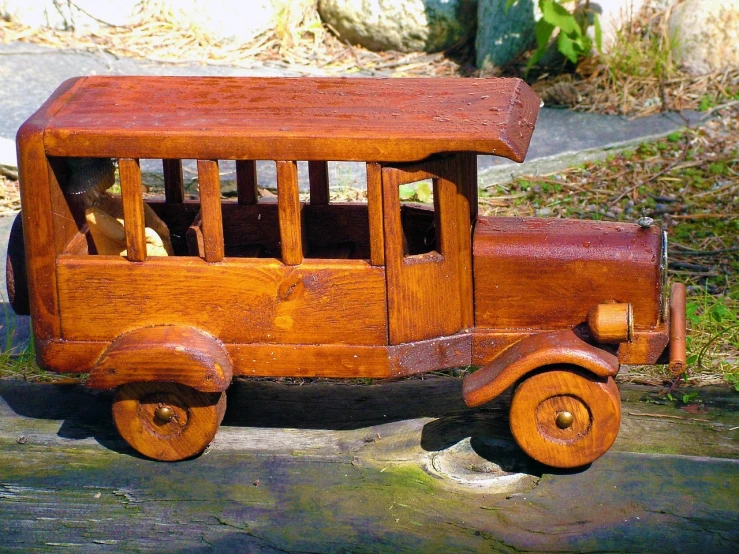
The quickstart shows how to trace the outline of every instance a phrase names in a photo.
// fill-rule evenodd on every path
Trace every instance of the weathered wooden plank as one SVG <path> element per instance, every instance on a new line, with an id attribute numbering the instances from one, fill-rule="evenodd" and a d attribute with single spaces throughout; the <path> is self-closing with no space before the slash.
<path id="1" fill-rule="evenodd" d="M 80 551 L 149 551 L 198 549 L 329 552 L 342 548 L 401 552 L 440 551 L 618 552 L 643 550 L 646 543 L 652 552 L 732 552 L 739 546 L 738 463 L 735 459 L 611 452 L 581 472 L 542 473 L 537 486 L 521 494 L 495 494 L 454 481 L 435 470 L 433 461 L 471 435 L 479 470 L 498 455 L 509 470 L 521 471 L 517 455 L 505 446 L 505 422 L 499 402 L 493 411 L 466 412 L 460 402 L 459 379 L 428 379 L 360 386 L 307 383 L 301 386 L 256 381 L 239 383 L 230 390 L 229 407 L 222 431 L 207 453 L 189 462 L 166 464 L 140 459 L 115 435 L 109 411 L 109 396 L 88 394 L 78 387 L 0 382 L 0 545 L 5 549 L 33 550 L 66 547 Z M 733 442 L 728 431 L 737 419 L 737 400 L 725 394 L 715 405 L 705 393 L 707 412 L 698 417 L 674 407 L 631 400 L 650 395 L 642 389 L 628 389 L 624 414 L 645 412 L 683 418 L 628 416 L 649 428 L 660 427 L 670 439 L 662 445 L 680 453 L 695 452 L 694 436 L 712 444 Z M 626 429 L 622 433 L 644 435 L 644 429 Z M 717 414 L 717 404 L 734 407 Z"/>

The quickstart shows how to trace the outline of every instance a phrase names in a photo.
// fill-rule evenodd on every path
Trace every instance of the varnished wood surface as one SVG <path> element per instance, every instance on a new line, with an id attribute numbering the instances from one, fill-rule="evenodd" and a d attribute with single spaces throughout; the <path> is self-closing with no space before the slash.
<path id="1" fill-rule="evenodd" d="M 388 311 L 391 345 L 453 334 L 469 327 L 472 301 L 471 272 L 459 271 L 471 262 L 460 259 L 470 255 L 470 233 L 469 208 L 455 184 L 460 171 L 459 161 L 454 156 L 411 166 L 387 167 L 382 168 L 383 204 L 385 232 L 385 260 L 387 269 Z M 429 178 L 434 179 L 434 230 L 437 240 L 434 251 L 418 255 L 407 255 L 398 189 L 399 185 Z"/>
<path id="2" fill-rule="evenodd" d="M 375 345 L 387 343 L 387 314 L 385 286 L 385 271 L 358 260 L 306 260 L 299 267 L 286 266 L 275 260 L 249 259 L 231 259 L 215 266 L 196 258 L 149 258 L 145 264 L 133 264 L 124 259 L 99 256 L 63 256 L 57 261 L 64 337 L 69 340 L 110 340 L 131 329 L 155 325 L 185 325 L 205 331 L 228 343 L 356 344 Z M 95 318 L 89 318 L 89 306 L 95 306 Z"/>
<path id="3" fill-rule="evenodd" d="M 303 238 L 302 208 L 299 196 L 299 186 L 297 174 L 297 164 L 293 161 L 277 161 L 278 200 L 278 219 L 281 242 L 281 260 L 288 265 L 299 265 L 303 260 L 304 253 Z"/>
<path id="4" fill-rule="evenodd" d="M 400 79 L 109 77 L 87 77 L 48 126 L 45 142 L 49 155 L 211 159 L 239 159 L 391 161 L 419 160 L 439 152 L 474 152 L 498 155 L 521 161 L 526 153 L 539 108 L 539 100 L 524 82 L 516 79 Z"/>
<path id="5" fill-rule="evenodd" d="M 680 283 L 676 283 L 671 286 L 669 313 L 670 314 L 669 353 L 669 369 L 675 375 L 682 373 L 686 368 L 686 298 L 686 288 L 684 284 Z"/>
<path id="6" fill-rule="evenodd" d="M 196 329 L 179 326 L 160 326 L 137 329 L 117 337 L 101 356 L 90 373 L 85 385 L 93 389 L 108 390 L 133 382 L 174 382 L 204 392 L 222 392 L 231 384 L 233 373 L 232 363 L 224 346 L 216 339 Z"/>
<path id="7" fill-rule="evenodd" d="M 634 331 L 652 331 L 659 323 L 660 291 L 660 272 L 658 260 L 661 252 L 661 232 L 658 228 L 642 229 L 634 224 L 539 218 L 496 218 L 478 218 L 474 236 L 475 323 L 479 329 L 545 329 L 570 328 L 586 321 L 589 310 L 600 303 L 614 302 L 633 304 Z"/>
<path id="8" fill-rule="evenodd" d="M 532 458 L 551 467 L 566 468 L 581 467 L 594 461 L 607 452 L 616 439 L 620 428 L 621 416 L 620 394 L 613 378 L 595 379 L 586 374 L 558 367 L 542 372 L 524 380 L 514 391 L 510 412 L 511 431 L 519 446 Z M 557 415 L 566 412 L 574 418 L 572 424 L 563 430 L 556 422 Z"/>
<path id="9" fill-rule="evenodd" d="M 125 233 L 126 237 L 127 258 L 131 261 L 138 262 L 144 261 L 147 255 L 146 242 L 144 231 L 145 226 L 141 176 L 139 159 L 120 158 L 119 164 Z"/>
<path id="10" fill-rule="evenodd" d="M 83 79 L 65 81 L 46 102 L 18 129 L 17 140 L 20 190 L 24 225 L 25 230 L 33 228 L 35 232 L 26 232 L 25 237 L 31 313 L 34 337 L 41 340 L 60 336 L 61 326 L 58 310 L 58 297 L 54 267 L 56 254 L 62 249 L 55 250 L 66 236 L 65 230 L 74 227 L 74 219 L 70 217 L 68 207 L 56 218 L 50 217 L 55 211 L 54 199 L 62 195 L 60 191 L 50 183 L 54 176 L 47 160 L 44 141 L 44 134 L 49 121 L 72 96 L 78 87 L 83 83 Z"/>
<path id="11" fill-rule="evenodd" d="M 221 262 L 224 257 L 224 236 L 221 209 L 220 180 L 218 162 L 214 160 L 198 160 L 197 164 L 202 215 L 201 222 L 201 227 L 204 255 L 204 259 L 209 262 Z"/>
<path id="12" fill-rule="evenodd" d="M 382 195 L 382 168 L 381 164 L 375 163 L 367 163 L 366 165 L 369 230 L 371 245 L 371 263 L 375 266 L 384 266 L 385 261 L 384 228 L 384 213 Z"/>
<path id="13" fill-rule="evenodd" d="M 463 392 L 465 402 L 471 407 L 480 406 L 501 394 L 519 379 L 532 371 L 554 365 L 568 365 L 582 368 L 600 377 L 614 376 L 618 372 L 619 366 L 618 358 L 612 354 L 586 343 L 569 330 L 535 334 L 514 344 L 491 362 L 465 378 Z"/>
<path id="14" fill-rule="evenodd" d="M 258 183 L 257 176 L 256 161 L 252 160 L 237 160 L 235 164 L 236 168 L 237 188 L 237 193 L 238 203 L 244 205 L 250 205 L 258 203 Z"/>
<path id="15" fill-rule="evenodd" d="M 309 169 L 310 203 L 313 205 L 325 205 L 329 203 L 330 197 L 330 188 L 328 166 L 327 161 L 308 162 Z"/>
<path id="16" fill-rule="evenodd" d="M 226 396 L 224 392 L 212 393 L 205 393 L 175 383 L 141 383 L 135 382 L 123 386 L 116 390 L 113 401 L 113 419 L 117 429 L 126 442 L 138 452 L 149 458 L 161 461 L 180 461 L 201 453 L 213 441 L 226 409 Z M 156 417 L 156 410 L 164 406 L 175 415 L 171 420 L 164 422 Z"/>
<path id="17" fill-rule="evenodd" d="M 165 187 L 165 194 L 166 202 L 170 204 L 178 204 L 183 202 L 185 196 L 182 163 L 181 159 L 163 159 L 163 172 Z"/>

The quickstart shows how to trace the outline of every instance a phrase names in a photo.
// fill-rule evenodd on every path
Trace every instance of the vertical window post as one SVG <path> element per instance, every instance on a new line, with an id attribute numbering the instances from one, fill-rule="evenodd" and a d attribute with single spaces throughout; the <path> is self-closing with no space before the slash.
<path id="1" fill-rule="evenodd" d="M 124 226 L 126 238 L 127 258 L 131 261 L 141 262 L 146 259 L 145 221 L 140 167 L 138 159 L 123 158 L 119 160 L 119 169 L 124 218 Z"/>
<path id="2" fill-rule="evenodd" d="M 288 265 L 300 265 L 303 260 L 302 226 L 297 169 L 297 163 L 293 161 L 277 161 L 278 216 L 282 248 L 282 261 Z"/>
<path id="3" fill-rule="evenodd" d="M 201 209 L 204 259 L 208 262 L 221 262 L 224 257 L 224 248 L 223 225 L 221 209 L 220 180 L 217 160 L 197 160 Z"/>

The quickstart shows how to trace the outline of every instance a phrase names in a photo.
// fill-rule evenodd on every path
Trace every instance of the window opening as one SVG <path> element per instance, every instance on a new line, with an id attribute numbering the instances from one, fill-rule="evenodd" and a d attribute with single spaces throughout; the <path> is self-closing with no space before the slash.
<path id="1" fill-rule="evenodd" d="M 403 233 L 403 248 L 405 256 L 414 256 L 423 255 L 440 251 L 440 226 L 438 214 L 438 179 L 424 179 L 399 186 L 399 195 L 401 202 L 401 222 Z"/>

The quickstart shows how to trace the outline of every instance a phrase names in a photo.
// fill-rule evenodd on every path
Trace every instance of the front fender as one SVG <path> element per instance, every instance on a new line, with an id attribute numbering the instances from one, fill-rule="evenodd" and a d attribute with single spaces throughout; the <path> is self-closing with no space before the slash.
<path id="1" fill-rule="evenodd" d="M 174 326 L 161 326 L 133 330 L 116 338 L 100 357 L 94 366 L 85 385 L 91 389 L 108 390 L 131 382 L 173 382 L 188 386 L 203 392 L 222 392 L 230 385 L 233 374 L 232 364 L 224 346 L 212 336 L 194 328 Z"/>
<path id="2" fill-rule="evenodd" d="M 579 367 L 601 377 L 613 376 L 618 372 L 619 364 L 616 356 L 586 343 L 570 330 L 536 334 L 517 342 L 488 364 L 465 378 L 463 385 L 463 397 L 466 404 L 471 407 L 481 406 L 498 396 L 522 377 L 528 373 L 544 366 L 565 364 Z"/>

